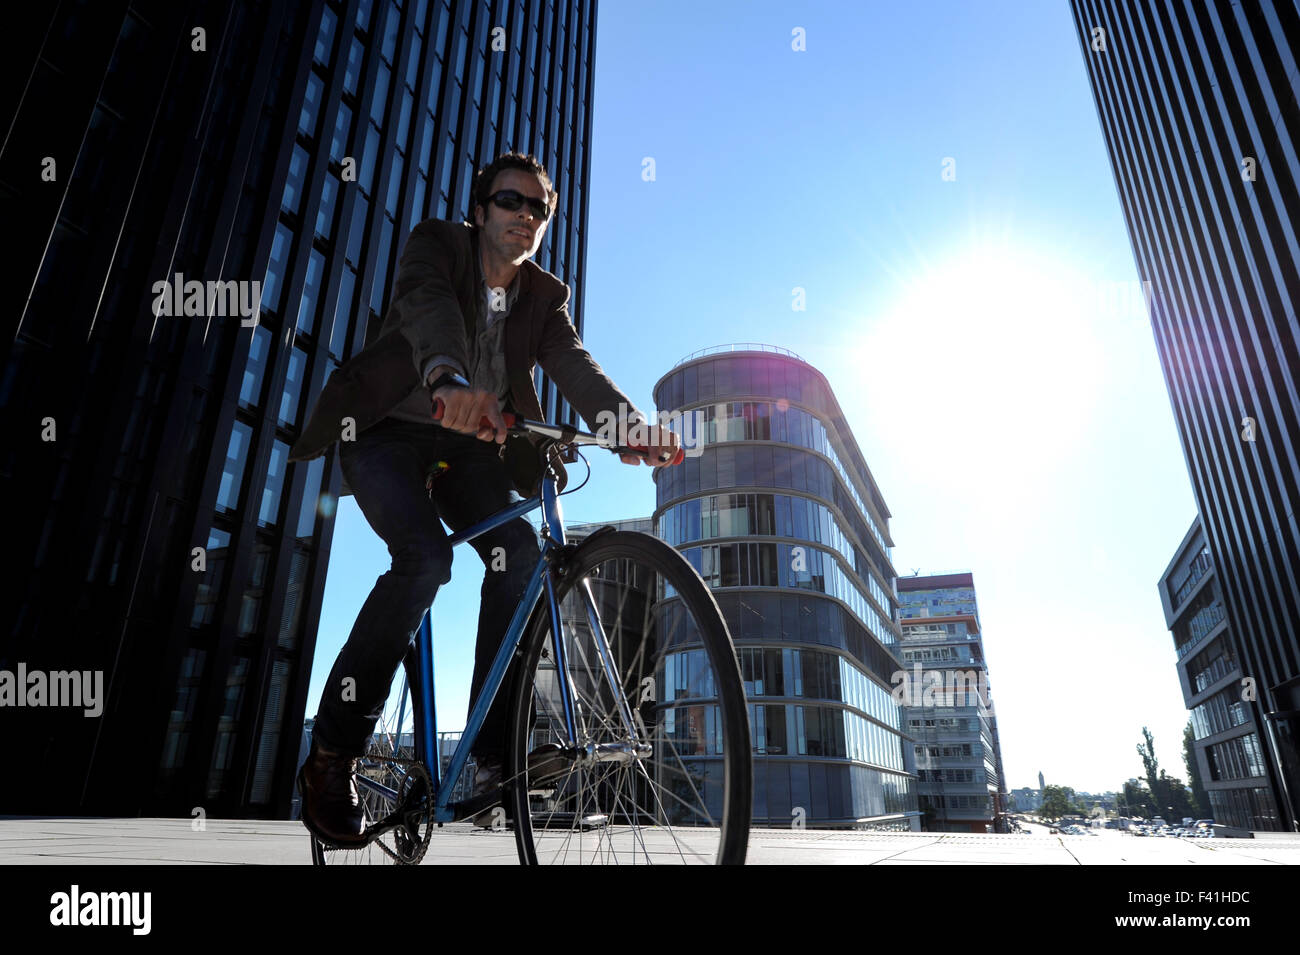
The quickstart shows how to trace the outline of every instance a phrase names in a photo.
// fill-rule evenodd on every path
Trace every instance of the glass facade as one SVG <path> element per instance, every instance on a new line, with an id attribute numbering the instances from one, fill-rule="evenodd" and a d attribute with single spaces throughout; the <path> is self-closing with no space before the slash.
<path id="1" fill-rule="evenodd" d="M 912 751 L 903 738 L 899 708 L 891 696 L 888 677 L 899 666 L 890 649 L 898 643 L 890 541 L 882 523 L 888 513 L 863 465 L 845 466 L 853 439 L 824 423 L 841 418 L 825 380 L 793 356 L 737 351 L 680 364 L 655 386 L 656 406 L 698 415 L 700 452 L 678 467 L 657 472 L 656 533 L 682 553 L 713 591 L 737 645 L 755 757 L 755 823 L 785 827 L 801 812 L 807 826 L 913 828 L 917 818 Z M 669 656 L 668 697 L 681 742 L 703 758 L 711 754 L 711 692 L 703 666 L 703 651 L 686 646 Z M 672 614 L 673 592 L 663 593 L 660 614 Z"/>
<path id="2" fill-rule="evenodd" d="M 1130 4 L 1106 0 L 1070 0 L 1079 48 L 1093 93 L 1155 341 L 1200 518 L 1201 541 L 1191 549 L 1184 571 L 1208 548 L 1234 658 L 1259 689 L 1257 726 L 1282 829 L 1300 829 L 1300 524 L 1293 518 L 1300 495 L 1300 345 L 1294 303 L 1300 300 L 1300 247 L 1294 232 L 1300 217 L 1300 112 L 1296 108 L 1296 64 L 1300 56 L 1300 17 L 1292 0 L 1234 4 Z M 1162 598 L 1169 613 L 1183 601 L 1176 598 L 1196 572 L 1163 581 Z M 1096 29 L 1103 24 L 1112 40 L 1103 51 L 1095 47 Z"/>
<path id="3" fill-rule="evenodd" d="M 710 587 L 779 587 L 807 589 L 832 596 L 844 602 L 861 623 L 884 645 L 890 646 L 897 642 L 892 628 L 866 597 L 861 585 L 846 572 L 833 554 L 808 545 L 757 542 L 709 545 L 681 548 L 682 553 Z"/>
<path id="4" fill-rule="evenodd" d="M 1251 718 L 1245 702 L 1240 698 L 1240 694 L 1235 686 L 1230 686 L 1191 710 L 1194 738 L 1199 739 L 1245 724 Z"/>
<path id="5" fill-rule="evenodd" d="M 1204 807 L 1216 823 L 1250 829 L 1284 828 L 1266 786 L 1272 773 L 1269 757 L 1254 714 L 1256 706 L 1243 691 L 1240 669 L 1220 592 L 1216 571 L 1199 519 L 1194 521 L 1159 584 L 1167 624 L 1176 647 L 1176 666 L 1192 728 L 1192 750 L 1202 788 L 1210 804 Z M 1232 730 L 1237 734 L 1228 740 L 1214 738 Z"/>
<path id="6" fill-rule="evenodd" d="M 675 546 L 710 538 L 757 535 L 794 538 L 827 544 L 840 554 L 848 565 L 866 584 L 878 607 L 890 618 L 895 614 L 895 604 L 875 575 L 868 560 L 853 543 L 830 508 L 811 499 L 779 494 L 746 493 L 711 495 L 682 502 L 665 510 L 659 517 L 659 534 L 665 541 Z"/>
<path id="7" fill-rule="evenodd" d="M 52 39 L 27 67 L 13 141 L 26 140 L 72 100 L 88 106 L 56 144 L 67 196 L 32 217 L 33 239 L 10 260 L 9 307 L 18 327 L 0 348 L 0 410 L 8 427 L 32 407 L 55 408 L 67 453 L 42 458 L 0 448 L 0 468 L 36 517 L 13 531 L 15 546 L 36 557 L 15 586 L 25 597 L 3 655 L 47 663 L 50 632 L 79 632 L 79 666 L 103 671 L 121 705 L 78 727 L 27 768 L 46 779 L 45 796 L 23 791 L 0 798 L 0 809 L 118 815 L 188 815 L 197 792 L 211 814 L 284 817 L 289 811 L 321 599 L 341 475 L 333 455 L 293 465 L 286 455 L 329 375 L 373 338 L 385 315 L 397 261 L 410 230 L 425 219 L 468 220 L 468 189 L 479 166 L 510 149 L 534 154 L 546 165 L 559 196 L 558 209 L 534 262 L 577 288 L 569 309 L 580 335 L 584 326 L 582 276 L 596 0 L 464 3 L 447 0 L 289 0 L 281 4 L 238 4 L 222 15 L 220 44 L 210 29 L 203 70 L 155 71 L 122 64 L 167 63 L 191 27 L 151 9 L 68 3 L 48 12 L 41 32 Z M 151 283 L 177 273 L 200 282 L 262 282 L 257 319 L 154 315 Z M 577 417 L 539 368 L 535 376 L 545 418 L 576 424 Z M 121 787 L 119 768 L 142 761 L 159 768 L 158 783 Z M 112 479 L 60 491 L 59 472 L 94 474 L 108 460 Z M 63 595 L 69 571 L 85 583 L 75 615 Z M 137 581 L 151 614 L 124 617 Z M 35 195 L 2 168 L 0 193 Z M 84 508 L 107 515 L 84 546 Z M 191 551 L 211 539 L 205 569 L 191 566 Z M 495 26 L 503 27 L 506 49 L 493 49 Z"/>
<path id="8" fill-rule="evenodd" d="M 1216 823 L 1251 830 L 1274 831 L 1282 828 L 1275 802 L 1269 789 L 1265 787 L 1252 786 L 1234 789 L 1212 789 L 1208 791 L 1213 819 Z"/>
<path id="9" fill-rule="evenodd" d="M 1248 733 L 1242 736 L 1209 746 L 1206 750 L 1209 764 L 1209 778 L 1214 781 L 1260 777 L 1265 775 L 1264 762 L 1257 735 L 1253 733 Z"/>
<path id="10" fill-rule="evenodd" d="M 1006 788 L 996 719 L 992 710 L 973 576 L 969 573 L 902 578 L 897 582 L 902 626 L 900 649 L 912 702 L 904 710 L 908 730 L 913 737 L 920 799 L 929 831 L 1006 832 L 1010 797 Z"/>
<path id="11" fill-rule="evenodd" d="M 1216 639 L 1204 650 L 1191 659 L 1187 666 L 1187 674 L 1194 693 L 1201 692 L 1238 670 L 1232 649 L 1224 639 Z"/>

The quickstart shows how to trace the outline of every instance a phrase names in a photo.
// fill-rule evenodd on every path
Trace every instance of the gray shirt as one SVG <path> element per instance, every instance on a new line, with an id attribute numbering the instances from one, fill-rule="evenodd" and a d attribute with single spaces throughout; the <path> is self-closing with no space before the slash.
<path id="1" fill-rule="evenodd" d="M 475 336 L 468 342 L 471 368 L 468 374 L 455 359 L 445 355 L 434 355 L 424 365 L 425 382 L 429 381 L 434 368 L 440 365 L 448 365 L 467 378 L 475 390 L 485 390 L 498 396 L 500 406 L 510 391 L 505 361 L 504 344 L 505 323 L 518 297 L 520 280 L 518 270 L 508 289 L 493 289 L 487 285 L 478 256 L 474 256 L 476 283 L 482 294 L 476 299 Z M 428 391 L 422 387 L 389 413 L 389 417 L 422 423 L 432 423 Z"/>

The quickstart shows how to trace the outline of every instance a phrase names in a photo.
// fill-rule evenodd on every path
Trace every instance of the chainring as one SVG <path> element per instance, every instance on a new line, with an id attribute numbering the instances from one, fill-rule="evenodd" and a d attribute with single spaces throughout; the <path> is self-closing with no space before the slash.
<path id="1" fill-rule="evenodd" d="M 368 756 L 369 760 L 398 764 L 404 767 L 402 783 L 398 793 L 397 808 L 379 823 L 398 821 L 397 827 L 391 830 L 396 853 L 385 844 L 382 837 L 375 840 L 382 850 L 399 865 L 415 865 L 421 862 L 428 849 L 434 824 L 434 795 L 431 777 L 422 761 L 394 757 Z"/>

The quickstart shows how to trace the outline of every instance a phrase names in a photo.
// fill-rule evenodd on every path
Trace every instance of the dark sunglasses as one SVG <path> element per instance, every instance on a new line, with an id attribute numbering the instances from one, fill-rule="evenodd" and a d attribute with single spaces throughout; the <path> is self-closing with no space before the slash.
<path id="1" fill-rule="evenodd" d="M 506 189 L 497 192 L 487 197 L 487 201 L 492 202 L 504 209 L 511 211 L 517 211 L 526 203 L 535 217 L 542 220 L 550 219 L 551 211 L 548 202 L 540 199 L 525 196 L 516 190 Z"/>

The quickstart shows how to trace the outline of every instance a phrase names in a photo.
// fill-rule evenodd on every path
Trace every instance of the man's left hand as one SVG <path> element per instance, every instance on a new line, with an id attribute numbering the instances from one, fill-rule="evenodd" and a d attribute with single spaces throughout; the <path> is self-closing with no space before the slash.
<path id="1" fill-rule="evenodd" d="M 636 465 L 646 463 L 653 467 L 663 467 L 675 458 L 681 446 L 679 436 L 667 428 L 659 425 L 632 425 L 628 430 L 628 443 L 640 446 L 649 445 L 648 459 L 638 454 L 620 454 L 620 459 L 624 464 Z M 661 456 L 666 456 L 668 460 L 661 460 Z"/>

